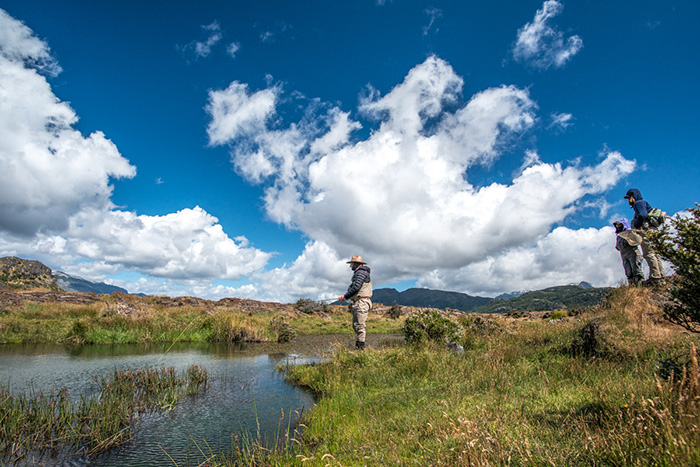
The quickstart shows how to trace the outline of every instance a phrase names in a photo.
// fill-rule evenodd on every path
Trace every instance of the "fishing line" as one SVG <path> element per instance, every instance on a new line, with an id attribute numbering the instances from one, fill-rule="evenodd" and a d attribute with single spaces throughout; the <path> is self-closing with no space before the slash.
<path id="1" fill-rule="evenodd" d="M 177 338 L 159 358 L 154 365 L 157 365 L 161 360 L 171 349 L 179 340 L 185 332 L 191 325 L 194 321 L 194 319 L 190 321 L 190 322 L 183 330 Z"/>

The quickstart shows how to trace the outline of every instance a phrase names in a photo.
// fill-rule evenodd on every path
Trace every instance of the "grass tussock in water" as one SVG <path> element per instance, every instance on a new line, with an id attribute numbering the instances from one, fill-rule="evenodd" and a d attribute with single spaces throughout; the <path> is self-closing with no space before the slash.
<path id="1" fill-rule="evenodd" d="M 656 294 L 646 289 L 621 287 L 612 292 L 604 305 L 573 317 L 528 320 L 463 316 L 454 320 L 460 327 L 459 340 L 463 353 L 447 351 L 443 342 L 430 342 L 355 353 L 341 348 L 326 363 L 289 369 L 289 378 L 321 395 L 317 405 L 304 419 L 303 436 L 292 452 L 278 452 L 265 456 L 263 450 L 246 462 L 226 461 L 224 465 L 399 465 L 496 466 L 519 465 L 606 466 L 671 466 L 700 464 L 700 432 L 698 425 L 700 373 L 697 360 L 697 338 L 663 323 Z"/>
<path id="2" fill-rule="evenodd" d="M 168 306 L 158 303 L 155 298 L 135 297 L 115 294 L 87 304 L 61 303 L 26 303 L 0 307 L 0 343 L 124 344 L 129 343 L 180 342 L 279 342 L 287 341 L 295 335 L 352 333 L 351 316 L 346 307 L 328 305 L 321 313 L 302 313 L 293 305 L 274 304 L 274 308 L 267 309 L 263 303 L 254 311 L 246 311 L 243 307 L 215 305 L 216 301 L 174 306 Z M 370 318 L 373 333 L 400 332 L 402 320 L 373 313 Z"/>
<path id="3" fill-rule="evenodd" d="M 97 391 L 92 395 L 83 395 L 78 402 L 73 402 L 65 388 L 53 393 L 33 392 L 26 394 L 13 394 L 8 386 L 0 385 L 0 458 L 12 462 L 18 462 L 29 455 L 35 457 L 67 448 L 72 448 L 93 455 L 130 441 L 138 415 L 143 413 L 168 409 L 183 397 L 200 393 L 206 389 L 208 382 L 207 370 L 193 364 L 180 374 L 171 367 L 130 370 L 116 370 L 106 375 L 95 376 Z"/>

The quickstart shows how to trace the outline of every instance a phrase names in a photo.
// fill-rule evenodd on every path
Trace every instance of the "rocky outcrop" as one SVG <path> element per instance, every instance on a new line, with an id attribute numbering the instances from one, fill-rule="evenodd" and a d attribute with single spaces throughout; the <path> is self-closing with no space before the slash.
<path id="1" fill-rule="evenodd" d="M 62 303 L 85 304 L 90 304 L 100 300 L 98 295 L 90 293 L 45 292 L 33 291 L 22 292 L 0 291 L 0 306 L 18 306 L 22 305 L 26 302 L 35 303 Z"/>
<path id="2" fill-rule="evenodd" d="M 2 257 L 0 260 L 0 289 L 24 289 L 41 288 L 56 291 L 60 290 L 55 278 L 52 274 L 52 270 L 40 262 L 33 260 L 27 260 L 15 257 Z"/>

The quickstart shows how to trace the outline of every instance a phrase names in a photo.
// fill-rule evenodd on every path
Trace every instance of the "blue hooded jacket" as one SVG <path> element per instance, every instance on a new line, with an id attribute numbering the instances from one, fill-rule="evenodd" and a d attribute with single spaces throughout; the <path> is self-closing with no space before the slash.
<path id="1" fill-rule="evenodd" d="M 629 199 L 630 196 L 634 197 L 635 201 L 632 207 L 634 211 L 634 216 L 631 224 L 632 228 L 639 229 L 643 228 L 648 216 L 649 212 L 652 208 L 650 204 L 642 198 L 641 192 L 637 189 L 629 189 L 625 195 L 625 199 Z"/>

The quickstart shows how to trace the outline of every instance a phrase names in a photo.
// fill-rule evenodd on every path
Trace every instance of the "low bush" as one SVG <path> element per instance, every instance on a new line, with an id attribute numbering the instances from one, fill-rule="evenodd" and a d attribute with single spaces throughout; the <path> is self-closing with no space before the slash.
<path id="1" fill-rule="evenodd" d="M 405 340 L 410 343 L 418 343 L 430 341 L 444 344 L 461 340 L 465 331 L 459 324 L 435 310 L 421 310 L 415 315 L 407 317 L 404 324 L 404 330 Z"/>
<path id="2" fill-rule="evenodd" d="M 306 298 L 301 298 L 297 301 L 296 305 L 296 309 L 305 314 L 324 313 L 329 312 L 328 305 L 320 303 L 310 299 Z"/>
<path id="3" fill-rule="evenodd" d="M 281 343 L 291 342 L 295 338 L 297 334 L 295 330 L 290 323 L 284 320 L 282 316 L 277 316 L 271 320 L 270 325 L 271 331 L 275 334 L 276 338 L 276 342 Z"/>
<path id="4" fill-rule="evenodd" d="M 389 310 L 388 315 L 393 319 L 397 319 L 401 317 L 403 313 L 401 306 L 395 303 L 394 303 L 390 309 Z"/>

